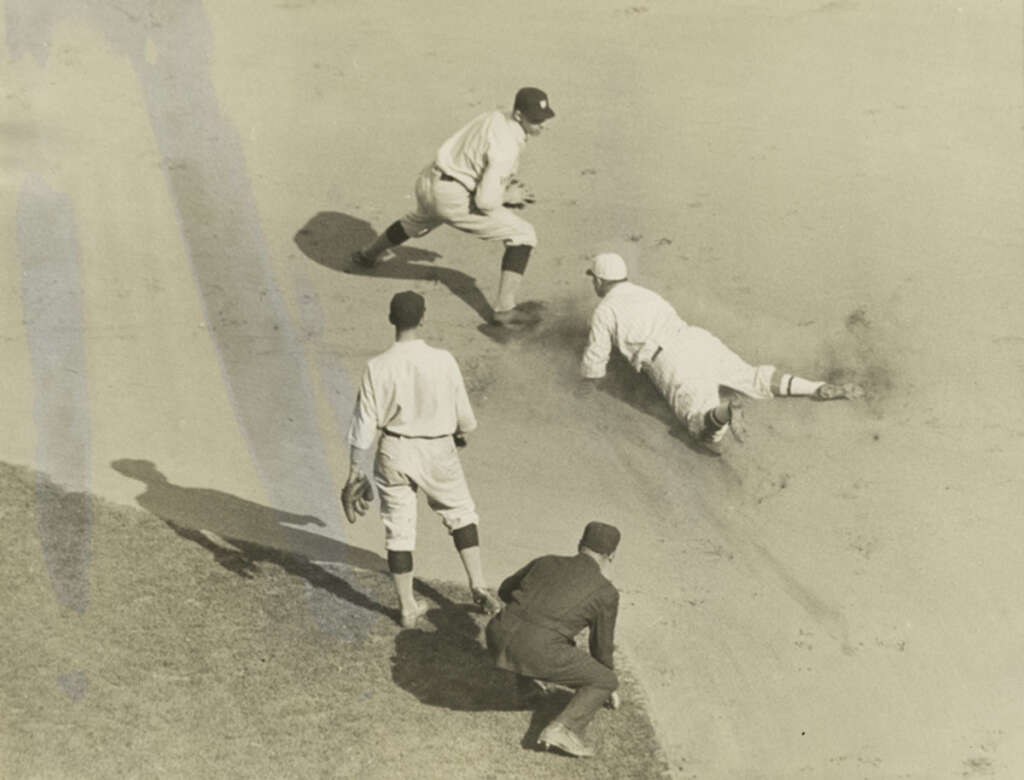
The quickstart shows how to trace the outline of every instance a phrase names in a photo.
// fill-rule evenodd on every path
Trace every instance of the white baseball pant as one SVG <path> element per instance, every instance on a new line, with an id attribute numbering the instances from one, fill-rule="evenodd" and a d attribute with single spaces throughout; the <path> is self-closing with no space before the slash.
<path id="1" fill-rule="evenodd" d="M 758 399 L 767 399 L 773 396 L 770 384 L 775 367 L 771 365 L 750 366 L 710 332 L 702 328 L 690 326 L 668 344 L 661 345 L 662 350 L 653 361 L 645 366 L 644 370 L 692 435 L 699 436 L 704 427 L 704 417 L 707 412 L 721 404 L 720 387 L 724 386 L 750 397 Z"/>
<path id="2" fill-rule="evenodd" d="M 438 514 L 449 532 L 479 522 L 452 436 L 433 439 L 417 438 L 401 438 L 389 435 L 381 435 L 374 470 L 375 483 L 381 500 L 381 515 L 385 530 L 385 549 L 392 551 L 412 551 L 416 548 L 417 490 L 422 489 L 430 508 Z"/>
<path id="3" fill-rule="evenodd" d="M 537 240 L 536 232 L 532 225 L 507 208 L 502 207 L 488 213 L 477 211 L 472 205 L 471 195 L 460 183 L 441 179 L 442 172 L 432 164 L 424 168 L 417 179 L 415 186 L 417 208 L 400 219 L 402 226 L 408 236 L 416 238 L 423 236 L 442 224 L 448 224 L 457 229 L 486 240 L 502 241 L 507 245 L 536 246 Z"/>

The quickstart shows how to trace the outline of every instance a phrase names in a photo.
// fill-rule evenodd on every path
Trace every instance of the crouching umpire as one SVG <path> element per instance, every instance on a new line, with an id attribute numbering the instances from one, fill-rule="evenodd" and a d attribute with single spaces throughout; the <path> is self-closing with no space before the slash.
<path id="1" fill-rule="evenodd" d="M 576 556 L 546 556 L 538 558 L 504 580 L 498 592 L 506 607 L 487 624 L 486 640 L 497 667 L 519 673 L 521 683 L 533 684 L 531 680 L 575 688 L 575 694 L 561 713 L 541 732 L 538 741 L 543 748 L 555 747 L 573 756 L 584 757 L 595 755 L 593 748 L 584 742 L 584 730 L 602 704 L 618 708 L 618 679 L 613 670 L 614 633 L 620 594 L 607 577 L 621 535 L 617 527 L 594 521 L 586 526 Z M 589 653 L 577 648 L 573 639 L 585 628 L 589 628 Z"/>

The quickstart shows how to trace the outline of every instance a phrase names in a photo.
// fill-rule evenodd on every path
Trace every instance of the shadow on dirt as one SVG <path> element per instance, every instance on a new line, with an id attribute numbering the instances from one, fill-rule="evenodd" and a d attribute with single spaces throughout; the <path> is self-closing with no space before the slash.
<path id="1" fill-rule="evenodd" d="M 477 313 L 484 322 L 491 322 L 492 309 L 473 276 L 452 268 L 430 265 L 440 257 L 438 253 L 407 246 L 400 246 L 389 250 L 390 259 L 381 260 L 372 270 L 352 267 L 351 255 L 374 240 L 377 234 L 367 221 L 340 212 L 322 211 L 310 219 L 294 236 L 295 244 L 306 256 L 324 267 L 356 276 L 436 282 L 441 284 Z"/>
<path id="2" fill-rule="evenodd" d="M 216 563 L 246 580 L 254 578 L 262 562 L 273 564 L 321 589 L 358 607 L 395 619 L 399 613 L 370 598 L 319 564 L 332 564 L 381 573 L 388 571 L 386 561 L 376 553 L 291 526 L 302 525 L 324 526 L 317 517 L 297 515 L 268 507 L 216 490 L 178 486 L 171 483 L 149 460 L 119 459 L 110 464 L 116 471 L 144 483 L 147 489 L 135 499 L 140 506 L 163 521 L 180 536 L 210 551 Z"/>
<path id="3" fill-rule="evenodd" d="M 421 623 L 427 629 L 427 624 L 435 630 L 411 629 L 397 634 L 392 662 L 392 678 L 395 684 L 414 695 L 424 705 L 459 711 L 508 711 L 525 709 L 519 703 L 516 688 L 516 675 L 496 668 L 480 637 L 484 616 L 478 613 L 475 605 L 457 603 L 437 589 L 417 579 L 415 589 L 431 606 Z"/>

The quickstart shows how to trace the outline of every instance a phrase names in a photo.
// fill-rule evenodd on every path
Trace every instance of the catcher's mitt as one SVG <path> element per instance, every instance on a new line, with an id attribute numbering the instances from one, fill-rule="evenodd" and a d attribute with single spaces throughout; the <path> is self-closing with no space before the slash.
<path id="1" fill-rule="evenodd" d="M 373 490 L 369 479 L 364 473 L 359 473 L 349 479 L 342 491 L 340 496 L 343 510 L 348 521 L 353 524 L 368 510 L 373 497 Z"/>

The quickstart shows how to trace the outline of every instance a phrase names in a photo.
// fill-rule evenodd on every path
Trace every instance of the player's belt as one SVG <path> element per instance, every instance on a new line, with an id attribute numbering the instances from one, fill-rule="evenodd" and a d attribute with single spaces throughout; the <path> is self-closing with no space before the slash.
<path id="1" fill-rule="evenodd" d="M 382 429 L 383 434 L 391 437 L 403 439 L 425 439 L 430 440 L 447 438 L 453 435 L 451 434 L 443 434 L 434 436 L 420 435 L 407 435 L 394 432 L 386 428 Z"/>
<path id="2" fill-rule="evenodd" d="M 435 164 L 433 167 L 438 174 L 441 181 L 457 183 L 472 194 L 472 191 L 467 188 L 461 181 L 445 172 L 445 171 Z"/>

